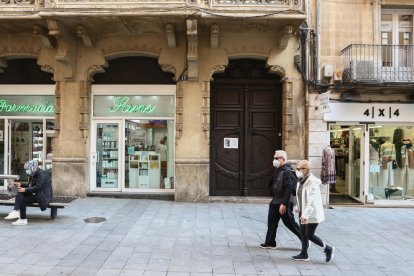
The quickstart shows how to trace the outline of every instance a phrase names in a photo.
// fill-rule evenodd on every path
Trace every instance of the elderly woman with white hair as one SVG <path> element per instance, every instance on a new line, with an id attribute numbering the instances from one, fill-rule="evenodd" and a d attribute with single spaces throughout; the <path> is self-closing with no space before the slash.
<path id="1" fill-rule="evenodd" d="M 323 248 L 326 256 L 325 262 L 330 262 L 334 255 L 335 248 L 332 246 L 326 245 L 315 233 L 317 226 L 325 219 L 320 189 L 321 181 L 310 172 L 310 162 L 307 160 L 300 160 L 297 165 L 296 175 L 298 178 L 296 193 L 297 197 L 297 211 L 299 212 L 301 237 L 302 248 L 300 254 L 292 257 L 293 260 L 300 261 L 309 261 L 308 252 L 307 253 L 310 241 Z"/>
<path id="2" fill-rule="evenodd" d="M 18 192 L 15 199 L 15 203 L 14 208 L 4 219 L 17 219 L 12 225 L 18 226 L 27 224 L 26 211 L 26 206 L 30 204 L 35 202 L 39 203 L 39 206 L 42 211 L 46 210 L 47 207 L 52 197 L 53 193 L 52 189 L 51 180 L 48 172 L 39 168 L 37 160 L 31 160 L 24 163 L 24 168 L 29 178 L 28 184 L 22 184 L 18 182 L 14 182 L 15 188 L 16 186 Z"/>

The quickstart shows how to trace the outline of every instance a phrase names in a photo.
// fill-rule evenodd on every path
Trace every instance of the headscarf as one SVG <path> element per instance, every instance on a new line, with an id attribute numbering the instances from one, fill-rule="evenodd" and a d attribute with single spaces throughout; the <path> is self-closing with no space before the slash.
<path id="1" fill-rule="evenodd" d="M 31 160 L 27 161 L 24 165 L 24 169 L 26 170 L 30 170 L 31 171 L 31 175 L 33 175 L 36 171 L 38 168 L 38 161 L 36 160 Z"/>

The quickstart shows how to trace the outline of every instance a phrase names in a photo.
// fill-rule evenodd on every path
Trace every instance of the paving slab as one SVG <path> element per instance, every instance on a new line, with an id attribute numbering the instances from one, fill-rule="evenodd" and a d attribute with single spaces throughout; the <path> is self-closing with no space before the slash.
<path id="1" fill-rule="evenodd" d="M 325 210 L 326 220 L 318 226 L 316 234 L 326 242 L 336 247 L 335 258 L 326 264 L 323 250 L 314 244 L 309 250 L 310 262 L 296 262 L 290 259 L 300 251 L 300 241 L 281 224 L 278 229 L 276 250 L 258 248 L 265 238 L 268 206 L 262 201 L 232 203 L 215 201 L 207 203 L 192 203 L 144 199 L 127 199 L 91 197 L 77 199 L 68 207 L 59 211 L 57 219 L 51 220 L 48 213 L 35 208 L 28 208 L 28 226 L 12 226 L 9 220 L 0 219 L 0 259 L 1 275 L 191 275 L 393 275 L 413 275 L 414 259 L 414 208 L 374 208 L 337 206 Z M 0 216 L 6 216 L 11 207 L 0 206 Z M 85 223 L 86 218 L 106 218 L 101 222 Z"/>

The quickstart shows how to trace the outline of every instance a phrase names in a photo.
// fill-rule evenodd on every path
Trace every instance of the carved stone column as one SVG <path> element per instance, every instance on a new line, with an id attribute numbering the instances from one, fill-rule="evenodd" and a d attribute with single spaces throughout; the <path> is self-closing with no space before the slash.
<path id="1" fill-rule="evenodd" d="M 286 71 L 283 67 L 278 65 L 274 65 L 269 67 L 269 72 L 276 74 L 280 76 L 284 82 L 283 83 L 283 109 L 282 116 L 283 116 L 282 120 L 283 124 L 282 137 L 282 141 L 283 145 L 288 145 L 292 142 L 293 122 L 293 82 L 288 80 L 286 76 Z"/>
<path id="2" fill-rule="evenodd" d="M 184 94 L 182 82 L 178 82 L 177 84 L 176 99 L 176 142 L 181 138 L 183 130 L 183 108 L 184 110 L 183 103 L 183 94 Z"/>
<path id="3" fill-rule="evenodd" d="M 197 24 L 197 20 L 195 19 L 187 19 L 186 23 L 187 27 L 187 53 L 188 75 L 188 79 L 193 80 L 197 80 L 198 78 L 198 43 Z"/>

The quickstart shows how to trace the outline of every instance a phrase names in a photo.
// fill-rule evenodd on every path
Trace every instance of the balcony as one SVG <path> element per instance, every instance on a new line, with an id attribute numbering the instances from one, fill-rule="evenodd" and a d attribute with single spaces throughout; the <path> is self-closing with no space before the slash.
<path id="1" fill-rule="evenodd" d="M 344 84 L 369 84 L 376 85 L 380 84 L 385 85 L 390 85 L 409 86 L 414 85 L 414 45 L 381 45 L 359 44 L 352 44 L 341 51 L 343 57 L 344 65 L 343 77 L 342 78 Z"/>
<path id="2" fill-rule="evenodd" d="M 145 15 L 158 14 L 178 14 L 184 15 L 197 13 L 202 16 L 227 15 L 239 16 L 244 13 L 248 13 L 252 15 L 265 15 L 269 18 L 272 17 L 302 15 L 304 14 L 304 0 L 106 0 L 6 0 L 0 0 L 0 18 L 4 17 L 36 15 L 55 15 L 66 12 L 68 16 L 76 14 L 85 15 L 117 15 L 121 14 L 126 15 L 147 14 Z"/>

